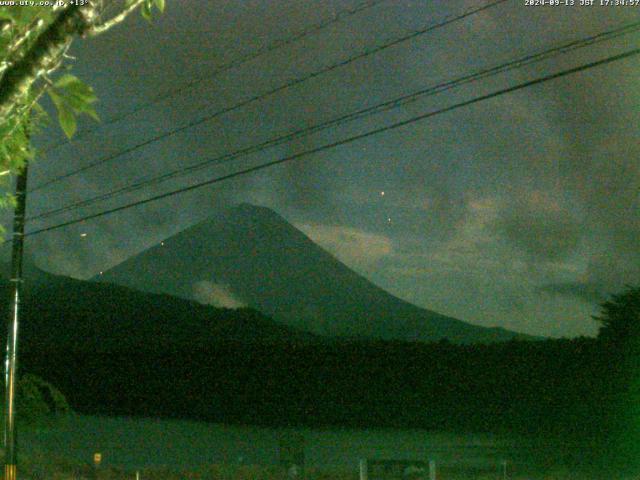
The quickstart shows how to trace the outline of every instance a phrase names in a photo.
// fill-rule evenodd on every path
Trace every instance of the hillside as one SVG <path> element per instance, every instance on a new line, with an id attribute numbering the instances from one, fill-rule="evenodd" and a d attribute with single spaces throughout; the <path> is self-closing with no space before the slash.
<path id="1" fill-rule="evenodd" d="M 78 280 L 49 274 L 29 267 L 23 300 L 23 316 L 20 327 L 21 351 L 72 349 L 90 352 L 109 351 L 116 349 L 133 349 L 163 351 L 187 348 L 208 348 L 221 343 L 304 343 L 317 341 L 317 337 L 279 324 L 252 309 L 221 309 L 174 297 L 139 292 L 125 287 Z M 7 284 L 3 282 L 0 294 L 8 300 Z"/>
<path id="2" fill-rule="evenodd" d="M 44 377 L 64 393 L 73 409 L 81 413 L 195 419 L 219 422 L 278 426 L 282 425 L 425 428 L 440 431 L 509 431 L 527 433 L 573 429 L 577 423 L 590 432 L 598 428 L 605 412 L 606 398 L 612 394 L 606 360 L 611 356 L 592 339 L 496 343 L 488 345 L 454 345 L 443 341 L 435 344 L 372 341 L 346 342 L 331 341 L 285 327 L 250 309 L 220 309 L 169 296 L 138 292 L 124 287 L 76 280 L 28 271 L 20 333 L 20 371 Z M 8 299 L 6 283 L 1 294 Z"/>

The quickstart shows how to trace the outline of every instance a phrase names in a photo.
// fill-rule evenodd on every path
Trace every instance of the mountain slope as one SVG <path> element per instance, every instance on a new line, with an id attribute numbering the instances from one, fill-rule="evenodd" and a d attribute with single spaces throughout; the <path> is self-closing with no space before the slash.
<path id="1" fill-rule="evenodd" d="M 210 348 L 223 343 L 271 344 L 278 343 L 306 344 L 321 340 L 314 336 L 279 324 L 252 309 L 222 309 L 170 296 L 145 293 L 120 286 L 78 280 L 50 274 L 27 266 L 20 331 L 21 351 L 38 350 L 47 351 L 71 349 L 92 352 L 131 349 L 145 351 L 164 351 L 195 348 Z M 0 293 L 4 310 L 7 306 L 9 282 L 1 282 Z"/>
<path id="2" fill-rule="evenodd" d="M 146 291 L 173 295 L 188 299 L 207 300 L 207 290 L 214 301 L 230 300 L 252 306 L 286 325 L 324 335 L 415 341 L 436 341 L 444 338 L 461 343 L 503 341 L 524 336 L 503 329 L 479 327 L 412 305 L 386 292 L 345 266 L 274 212 L 266 208 L 243 204 L 228 210 L 175 235 L 103 273 L 96 280 L 118 284 Z"/>

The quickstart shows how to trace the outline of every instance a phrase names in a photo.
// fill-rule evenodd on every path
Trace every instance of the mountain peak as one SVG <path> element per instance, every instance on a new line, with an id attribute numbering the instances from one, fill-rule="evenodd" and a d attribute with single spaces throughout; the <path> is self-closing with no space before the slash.
<path id="1" fill-rule="evenodd" d="M 239 203 L 216 212 L 203 220 L 172 237 L 174 239 L 183 237 L 183 233 L 189 232 L 189 241 L 193 241 L 193 237 L 204 235 L 211 233 L 215 235 L 218 232 L 228 230 L 236 231 L 238 234 L 242 231 L 262 232 L 272 235 L 274 234 L 274 229 L 280 229 L 289 230 L 294 228 L 281 216 L 273 210 L 267 207 L 246 203 Z M 165 239 L 166 242 L 172 239 Z"/>
<path id="2" fill-rule="evenodd" d="M 268 207 L 252 204 L 247 202 L 244 202 L 228 207 L 227 211 L 234 213 L 258 215 L 272 216 L 276 216 L 281 218 L 276 212 Z"/>

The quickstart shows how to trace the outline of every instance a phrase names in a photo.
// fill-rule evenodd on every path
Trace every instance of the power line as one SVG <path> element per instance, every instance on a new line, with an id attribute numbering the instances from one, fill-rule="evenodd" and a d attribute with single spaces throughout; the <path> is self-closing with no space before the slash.
<path id="1" fill-rule="evenodd" d="M 41 213 L 29 218 L 29 220 L 42 219 L 114 198 L 119 195 L 132 192 L 151 185 L 155 185 L 176 177 L 184 175 L 209 166 L 231 161 L 249 154 L 259 152 L 271 147 L 318 132 L 333 126 L 356 120 L 414 102 L 423 97 L 432 95 L 511 70 L 522 67 L 601 42 L 605 41 L 640 30 L 640 22 L 635 22 L 581 39 L 563 43 L 557 46 L 541 51 L 489 68 L 485 69 L 442 83 L 372 106 L 308 127 L 291 132 L 248 147 L 210 159 L 157 176 L 139 179 L 133 183 L 100 195 Z"/>
<path id="2" fill-rule="evenodd" d="M 156 96 L 149 101 L 119 115 L 114 116 L 92 129 L 88 129 L 77 134 L 74 138 L 75 142 L 106 127 L 117 123 L 141 111 L 184 92 L 207 80 L 211 80 L 219 75 L 281 48 L 288 46 L 306 37 L 317 33 L 346 18 L 383 3 L 388 0 L 371 0 L 351 8 L 346 8 L 337 12 L 330 18 L 324 20 L 319 23 L 306 28 L 286 39 L 278 39 L 253 52 L 248 53 L 217 68 L 211 74 L 189 81 L 178 87 L 169 90 Z M 44 154 L 70 143 L 68 139 L 44 148 Z"/>
<path id="3" fill-rule="evenodd" d="M 47 227 L 28 232 L 24 236 L 32 236 L 54 230 L 142 205 L 241 176 L 327 150 L 375 135 L 409 125 L 428 118 L 509 93 L 600 66 L 635 56 L 640 54 L 640 47 L 606 58 L 515 85 L 434 111 L 425 113 L 390 125 L 372 130 L 279 159 L 234 172 L 185 187 L 120 206 Z"/>
<path id="4" fill-rule="evenodd" d="M 503 3 L 509 0 L 495 0 L 482 6 L 467 10 L 463 13 L 451 18 L 446 19 L 440 22 L 415 31 L 401 37 L 364 51 L 360 53 L 288 82 L 266 92 L 252 97 L 234 105 L 192 121 L 178 128 L 170 130 L 113 154 L 108 155 L 89 164 L 44 182 L 33 188 L 30 192 L 34 192 L 65 179 L 106 163 L 156 142 L 172 136 L 223 115 L 275 94 L 283 91 L 337 69 L 363 58 L 370 56 L 409 40 L 443 27 Z"/>

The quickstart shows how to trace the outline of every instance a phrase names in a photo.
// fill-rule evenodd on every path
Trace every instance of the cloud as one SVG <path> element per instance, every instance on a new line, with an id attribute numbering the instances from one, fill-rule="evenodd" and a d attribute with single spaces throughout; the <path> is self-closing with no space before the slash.
<path id="1" fill-rule="evenodd" d="M 559 283 L 543 285 L 537 289 L 539 292 L 565 296 L 572 296 L 589 303 L 600 304 L 606 299 L 606 294 L 596 285 L 588 283 L 578 282 L 568 282 L 564 283 Z"/>
<path id="2" fill-rule="evenodd" d="M 588 266 L 584 276 L 584 281 L 594 286 L 607 294 L 618 293 L 625 288 L 626 285 L 637 285 L 640 280 L 640 253 L 627 250 L 618 249 L 590 255 Z"/>
<path id="3" fill-rule="evenodd" d="M 532 260 L 543 261 L 553 261 L 565 258 L 576 250 L 581 237 L 580 225 L 569 210 L 562 205 L 552 194 L 537 190 L 519 192 L 503 203 L 499 212 L 495 227 L 511 244 Z"/>
<path id="4" fill-rule="evenodd" d="M 361 230 L 349 227 L 312 224 L 298 224 L 294 226 L 306 234 L 316 243 L 349 265 L 369 266 L 383 258 L 391 255 L 394 251 L 393 244 L 390 239 L 382 235 L 369 233 Z"/>
<path id="5" fill-rule="evenodd" d="M 201 280 L 193 284 L 193 294 L 195 299 L 200 303 L 222 308 L 241 308 L 246 307 L 246 304 L 239 299 L 230 289 L 228 286 L 214 283 L 209 281 Z"/>

